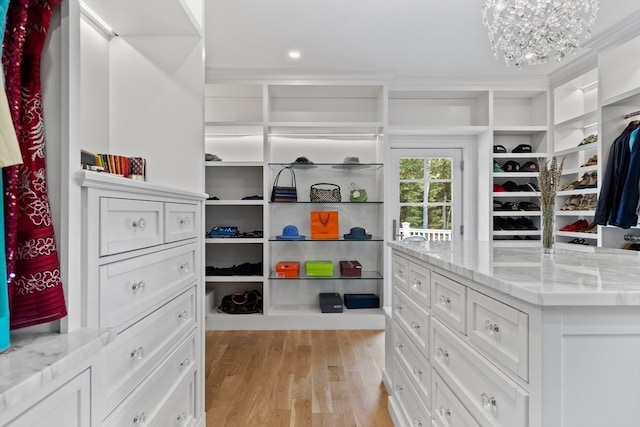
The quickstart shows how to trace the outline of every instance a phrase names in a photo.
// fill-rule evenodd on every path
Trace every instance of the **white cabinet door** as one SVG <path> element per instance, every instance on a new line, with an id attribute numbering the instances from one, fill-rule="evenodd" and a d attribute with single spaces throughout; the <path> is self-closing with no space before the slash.
<path id="1" fill-rule="evenodd" d="M 26 412 L 9 423 L 5 427 L 51 427 L 55 426 L 74 427 L 91 427 L 90 408 L 90 370 L 86 370 L 63 385 L 48 396 L 40 401 Z"/>

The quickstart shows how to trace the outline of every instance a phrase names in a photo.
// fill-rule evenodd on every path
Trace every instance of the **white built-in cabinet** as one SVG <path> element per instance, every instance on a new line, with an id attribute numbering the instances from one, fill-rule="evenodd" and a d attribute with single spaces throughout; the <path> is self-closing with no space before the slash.
<path id="1" fill-rule="evenodd" d="M 604 176 L 611 146 L 631 120 L 640 119 L 640 114 L 634 115 L 640 111 L 640 65 L 637 52 L 640 47 L 640 37 L 636 25 L 630 20 L 626 26 L 622 25 L 621 29 L 629 28 L 627 39 L 608 45 L 598 46 L 599 50 L 580 68 L 557 81 L 553 88 L 553 155 L 565 161 L 561 186 L 577 182 L 584 183 L 587 176 L 592 175 L 587 188 L 571 188 L 559 192 L 556 201 L 556 242 L 562 247 L 578 250 L 587 250 L 594 246 L 617 248 L 624 247 L 626 235 L 640 236 L 637 226 L 627 230 L 609 225 L 594 227 L 589 232 L 573 231 L 559 231 L 563 227 L 582 219 L 592 225 L 596 211 L 594 204 L 601 192 L 601 178 Z M 583 203 L 580 209 L 567 209 L 567 204 L 572 198 L 575 203 L 578 199 L 592 200 L 592 203 Z M 585 143 L 581 142 L 590 135 L 597 135 L 597 142 Z"/>
<path id="2" fill-rule="evenodd" d="M 61 334 L 60 340 L 91 327 L 111 329 L 118 336 L 90 360 L 76 364 L 87 367 L 71 379 L 61 371 L 46 387 L 34 391 L 22 406 L 34 405 L 9 425 L 51 425 L 51 419 L 66 425 L 143 425 L 162 420 L 162 424 L 191 426 L 204 425 L 203 342 L 203 303 L 201 234 L 203 167 L 194 167 L 193 161 L 203 155 L 203 2 L 175 0 L 114 1 L 86 0 L 86 4 L 114 29 L 112 33 L 100 28 L 82 12 L 79 0 L 69 0 L 54 9 L 42 70 L 49 196 L 69 316 L 50 327 Z M 94 177 L 80 170 L 80 149 L 147 159 L 147 183 L 137 183 L 115 176 Z M 151 331 L 168 322 L 181 325 L 163 338 Z M 131 246 L 123 235 L 134 233 L 142 243 Z M 160 277 L 164 267 L 174 268 L 169 276 Z M 136 412 L 145 403 L 153 410 Z M 188 274 L 189 279 L 179 280 L 175 277 Z M 114 364 L 118 351 L 123 358 Z M 122 365 L 134 365 L 133 372 Z M 150 279 L 134 278 L 146 274 Z"/>
<path id="3" fill-rule="evenodd" d="M 388 297 L 384 289 L 383 220 L 383 114 L 385 85 L 355 83 L 265 84 L 240 84 L 219 82 L 205 85 L 205 152 L 218 156 L 221 160 L 205 161 L 207 195 L 204 234 L 216 226 L 236 226 L 241 233 L 260 231 L 262 235 L 233 238 L 209 236 L 205 239 L 205 267 L 228 268 L 246 263 L 262 263 L 262 274 L 207 275 L 207 329 L 254 328 L 382 328 L 384 320 L 382 308 L 349 310 L 345 308 L 343 313 L 322 314 L 317 296 L 322 292 L 378 294 L 382 307 Z M 276 174 L 299 157 L 306 157 L 314 163 L 311 167 L 294 167 L 298 197 L 297 203 L 271 203 L 270 194 Z M 263 312 L 242 316 L 219 313 L 216 308 L 225 295 L 251 289 L 259 290 L 263 297 Z M 312 210 L 335 210 L 339 212 L 339 239 L 327 241 L 310 240 L 310 215 Z M 309 197 L 310 185 L 327 181 L 340 186 L 342 203 L 311 203 Z M 310 278 L 305 275 L 305 260 L 332 260 L 335 274 L 328 278 Z M 339 260 L 359 260 L 365 271 L 360 279 L 344 277 L 339 273 Z M 300 261 L 299 278 L 282 278 L 275 274 L 276 264 L 281 261 Z M 295 225 L 306 240 L 288 242 L 276 239 L 286 225 Z M 373 236 L 371 240 L 349 241 L 341 237 L 353 227 L 363 227 Z M 369 200 L 364 203 L 348 202 L 352 183 L 367 190 Z M 344 165 L 345 157 L 358 157 L 359 165 Z M 281 185 L 289 185 L 290 178 L 286 171 L 282 176 Z"/>

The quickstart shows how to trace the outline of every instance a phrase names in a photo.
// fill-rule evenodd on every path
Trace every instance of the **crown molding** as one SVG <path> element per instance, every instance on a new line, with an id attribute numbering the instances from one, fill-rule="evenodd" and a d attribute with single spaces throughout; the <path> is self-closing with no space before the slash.
<path id="1" fill-rule="evenodd" d="M 591 49 L 598 52 L 614 46 L 617 46 L 634 38 L 640 36 L 640 10 L 637 10 L 616 24 L 589 40 L 583 43 L 583 47 Z"/>

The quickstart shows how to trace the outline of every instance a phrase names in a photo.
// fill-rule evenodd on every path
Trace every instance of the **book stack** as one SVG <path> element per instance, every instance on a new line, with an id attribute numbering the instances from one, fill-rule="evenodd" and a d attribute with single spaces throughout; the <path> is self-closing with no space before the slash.
<path id="1" fill-rule="evenodd" d="M 146 165 L 146 159 L 139 157 L 128 157 L 119 155 L 107 154 L 94 154 L 82 149 L 81 154 L 81 162 L 84 169 L 102 172 L 143 180 L 145 179 Z"/>

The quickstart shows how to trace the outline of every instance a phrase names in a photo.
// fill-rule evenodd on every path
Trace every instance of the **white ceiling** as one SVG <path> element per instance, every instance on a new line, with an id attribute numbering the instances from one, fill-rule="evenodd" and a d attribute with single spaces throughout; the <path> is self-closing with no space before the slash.
<path id="1" fill-rule="evenodd" d="M 517 70 L 506 66 L 502 58 L 495 59 L 490 49 L 488 38 L 481 17 L 482 0 L 205 0 L 206 58 L 207 75 L 246 75 L 281 77 L 326 74 L 378 74 L 401 79 L 498 79 L 519 76 L 535 77 L 544 76 L 563 65 L 556 62 Z M 595 36 L 640 8 L 640 0 L 600 0 L 600 11 L 593 30 Z M 290 60 L 286 53 L 294 48 L 302 53 L 302 58 L 296 61 Z M 586 52 L 583 48 L 570 61 Z"/>

